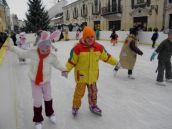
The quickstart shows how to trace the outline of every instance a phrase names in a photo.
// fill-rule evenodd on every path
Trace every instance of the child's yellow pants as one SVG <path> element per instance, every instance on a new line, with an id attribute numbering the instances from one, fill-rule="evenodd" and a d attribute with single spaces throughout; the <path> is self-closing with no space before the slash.
<path id="1" fill-rule="evenodd" d="M 76 86 L 73 98 L 73 108 L 79 108 L 81 105 L 81 99 L 83 98 L 85 91 L 86 85 L 88 89 L 88 101 L 90 106 L 96 106 L 97 104 L 97 88 L 96 83 L 91 84 L 89 85 L 85 83 L 77 83 Z"/>

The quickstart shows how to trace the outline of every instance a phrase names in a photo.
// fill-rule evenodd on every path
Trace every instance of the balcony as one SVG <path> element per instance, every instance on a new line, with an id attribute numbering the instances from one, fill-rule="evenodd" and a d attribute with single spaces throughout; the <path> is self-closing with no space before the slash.
<path id="1" fill-rule="evenodd" d="M 113 6 L 109 6 L 107 7 L 102 7 L 101 11 L 101 15 L 104 16 L 108 15 L 117 14 L 121 13 L 121 7 L 116 8 Z"/>

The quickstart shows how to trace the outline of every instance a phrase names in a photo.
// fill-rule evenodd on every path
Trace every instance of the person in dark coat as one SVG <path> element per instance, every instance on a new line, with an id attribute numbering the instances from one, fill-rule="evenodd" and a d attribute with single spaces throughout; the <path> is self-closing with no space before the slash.
<path id="1" fill-rule="evenodd" d="M 13 41 L 15 47 L 16 46 L 17 46 L 16 40 L 17 42 L 16 33 L 15 32 L 11 32 L 11 36 L 10 36 Z"/>
<path id="2" fill-rule="evenodd" d="M 157 72 L 158 70 L 157 80 L 156 80 L 158 85 L 165 86 L 166 84 L 166 82 L 164 80 L 164 70 L 165 72 L 165 77 L 167 82 L 172 82 L 171 64 L 172 48 L 172 29 L 169 29 L 167 33 L 168 33 L 168 38 L 161 42 L 159 46 L 157 48 L 152 54 L 150 59 L 151 61 L 154 60 L 155 57 L 158 53 L 158 65 Z"/>
<path id="3" fill-rule="evenodd" d="M 156 40 L 158 39 L 159 36 L 157 27 L 156 29 L 155 27 L 154 32 L 151 38 L 152 42 L 152 48 L 156 48 L 155 47 Z"/>
<path id="4" fill-rule="evenodd" d="M 110 41 L 113 45 L 113 46 L 117 43 L 118 35 L 116 33 L 115 29 L 113 29 L 111 35 L 110 34 L 111 41 Z"/>

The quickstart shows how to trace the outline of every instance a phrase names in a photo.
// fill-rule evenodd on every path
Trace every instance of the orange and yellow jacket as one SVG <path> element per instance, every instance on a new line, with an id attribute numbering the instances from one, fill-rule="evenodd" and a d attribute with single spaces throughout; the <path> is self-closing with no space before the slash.
<path id="1" fill-rule="evenodd" d="M 83 39 L 81 39 L 79 43 L 77 43 L 71 51 L 70 54 L 70 58 L 69 58 L 67 63 L 66 64 L 67 69 L 69 72 L 71 71 L 73 67 L 75 67 L 74 71 L 75 77 L 75 81 L 78 83 L 83 83 L 92 84 L 92 83 L 97 81 L 98 80 L 99 72 L 99 68 L 98 64 L 99 60 L 101 60 L 112 65 L 116 65 L 117 64 L 117 60 L 111 55 L 109 54 L 101 44 L 95 42 L 90 46 L 85 43 Z"/>

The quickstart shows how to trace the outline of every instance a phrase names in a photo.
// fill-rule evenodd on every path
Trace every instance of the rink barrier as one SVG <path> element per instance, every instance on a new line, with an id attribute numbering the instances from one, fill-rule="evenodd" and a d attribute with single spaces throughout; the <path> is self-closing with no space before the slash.
<path id="1" fill-rule="evenodd" d="M 152 37 L 153 32 L 141 31 L 143 32 L 139 32 L 138 39 L 139 37 L 139 42 L 140 44 L 151 45 L 152 43 L 151 37 Z M 118 42 L 124 42 L 125 40 L 125 39 L 129 33 L 129 31 L 116 31 L 116 32 L 118 35 Z M 110 41 L 110 36 L 112 32 L 110 31 L 100 31 L 100 40 L 109 41 Z M 159 36 L 156 42 L 156 45 L 160 44 L 163 40 L 167 38 L 167 34 L 165 34 L 162 32 L 158 32 L 159 34 Z M 27 38 L 28 42 L 33 43 L 35 42 L 36 37 L 35 33 L 29 33 L 31 34 L 27 34 Z M 76 32 L 69 32 L 68 35 L 70 40 L 76 40 Z M 80 39 L 82 36 L 82 31 L 80 34 Z M 18 39 L 18 36 L 17 37 Z"/>
<path id="2" fill-rule="evenodd" d="M 0 50 L 0 64 L 2 64 L 4 58 L 7 50 L 7 46 L 9 42 L 10 38 L 7 38 L 5 42 L 2 46 Z"/>

